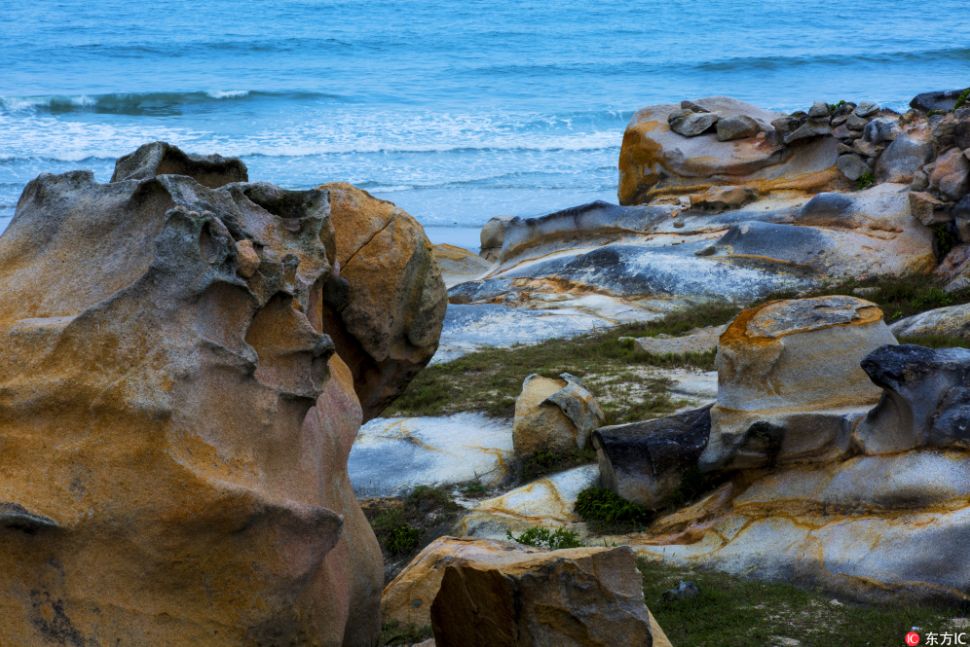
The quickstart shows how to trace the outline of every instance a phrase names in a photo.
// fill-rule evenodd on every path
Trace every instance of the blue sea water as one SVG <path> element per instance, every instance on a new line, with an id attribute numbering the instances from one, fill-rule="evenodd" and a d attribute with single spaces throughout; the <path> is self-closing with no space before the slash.
<path id="1" fill-rule="evenodd" d="M 494 1 L 456 0 L 161 0 L 153 3 L 107 0 L 0 0 L 0 231 L 9 219 L 24 184 L 39 173 L 90 167 L 101 180 L 109 179 L 114 158 L 149 140 L 164 139 L 191 151 L 243 156 L 254 178 L 296 188 L 337 180 L 350 181 L 403 206 L 427 225 L 434 239 L 474 243 L 474 228 L 493 215 L 533 215 L 595 199 L 615 198 L 616 162 L 623 128 L 634 110 L 649 104 L 725 93 L 772 109 L 806 108 L 813 100 L 867 99 L 902 108 L 916 92 L 970 85 L 970 14 L 965 0 L 854 2 L 787 0 Z"/>

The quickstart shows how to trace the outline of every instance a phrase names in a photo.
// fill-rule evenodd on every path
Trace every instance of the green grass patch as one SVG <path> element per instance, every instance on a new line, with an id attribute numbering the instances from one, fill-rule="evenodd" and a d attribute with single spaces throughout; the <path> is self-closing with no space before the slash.
<path id="1" fill-rule="evenodd" d="M 575 506 L 575 511 L 594 532 L 601 534 L 620 534 L 643 530 L 655 518 L 655 513 L 640 505 L 626 500 L 608 489 L 594 486 L 579 492 Z"/>
<path id="2" fill-rule="evenodd" d="M 913 604 L 861 605 L 843 601 L 834 603 L 832 594 L 798 588 L 788 583 L 751 580 L 712 571 L 682 568 L 639 560 L 646 603 L 673 644 L 694 647 L 740 647 L 777 645 L 780 637 L 798 640 L 803 647 L 884 647 L 903 644 L 903 636 L 914 626 L 922 627 L 924 637 L 927 632 L 957 631 L 951 623 L 954 618 L 965 616 L 969 609 L 960 606 L 934 607 Z M 692 581 L 700 588 L 700 595 L 682 600 L 663 600 L 663 592 L 675 587 L 682 580 Z"/>
<path id="3" fill-rule="evenodd" d="M 874 175 L 871 171 L 865 171 L 855 182 L 855 186 L 857 190 L 863 190 L 871 187 L 876 184 L 876 179 Z"/>
<path id="4" fill-rule="evenodd" d="M 565 371 L 582 378 L 601 404 L 611 425 L 668 414 L 680 406 L 669 398 L 667 381 L 638 374 L 638 369 L 684 367 L 712 370 L 714 354 L 708 353 L 664 357 L 637 355 L 630 344 L 620 340 L 624 337 L 655 336 L 661 334 L 680 335 L 695 328 L 725 323 L 736 315 L 740 308 L 726 303 L 711 303 L 673 313 L 655 322 L 624 325 L 604 331 L 563 340 L 551 340 L 540 344 L 481 350 L 447 363 L 429 366 L 416 376 L 408 388 L 382 415 L 390 416 L 446 415 L 466 411 L 480 411 L 495 417 L 512 418 L 515 403 L 525 376 L 535 373 L 554 377 Z M 618 397 L 609 397 L 613 391 Z"/>
<path id="5" fill-rule="evenodd" d="M 571 468 L 596 462 L 597 458 L 595 450 L 589 447 L 568 452 L 540 451 L 517 460 L 510 471 L 515 475 L 516 481 L 521 482 L 530 482 L 547 475 L 564 471 Z"/>
<path id="6" fill-rule="evenodd" d="M 939 335 L 911 335 L 898 337 L 898 341 L 903 344 L 913 344 L 933 348 L 949 348 L 953 347 L 970 348 L 970 340 L 958 337 Z"/>
<path id="7" fill-rule="evenodd" d="M 516 537 L 511 531 L 507 531 L 507 539 L 521 544 L 534 547 L 546 548 L 554 550 L 580 547 L 583 545 L 576 533 L 562 527 L 553 531 L 543 527 L 531 527 Z"/>
<path id="8" fill-rule="evenodd" d="M 954 109 L 955 110 L 959 109 L 967 105 L 970 100 L 970 87 L 962 91 L 955 102 Z"/>

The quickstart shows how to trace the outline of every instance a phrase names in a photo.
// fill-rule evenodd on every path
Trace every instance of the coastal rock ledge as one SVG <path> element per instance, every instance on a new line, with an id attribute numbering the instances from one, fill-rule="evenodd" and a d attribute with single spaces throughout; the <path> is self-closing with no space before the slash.
<path id="1" fill-rule="evenodd" d="M 340 257 L 327 190 L 289 191 L 249 181 L 240 161 L 190 155 L 156 142 L 121 160 L 113 182 L 99 185 L 88 171 L 41 176 L 28 184 L 0 244 L 0 408 L 0 645 L 143 645 L 372 645 L 378 638 L 382 560 L 378 544 L 354 496 L 346 472 L 347 458 L 362 419 L 361 400 L 380 404 L 415 372 L 411 366 L 386 380 L 357 380 L 324 327 L 326 314 L 335 302 L 350 308 L 373 301 L 375 286 L 339 277 L 335 260 Z M 434 306 L 434 291 L 445 292 L 439 277 L 426 268 L 411 295 L 430 292 L 428 314 L 414 343 L 433 352 L 442 314 Z M 422 232 L 409 232 L 413 249 L 430 249 Z M 344 343 L 366 327 L 359 316 L 341 338 Z M 384 251 L 407 255 L 392 242 L 382 243 Z M 428 361 L 417 351 L 407 361 Z"/>

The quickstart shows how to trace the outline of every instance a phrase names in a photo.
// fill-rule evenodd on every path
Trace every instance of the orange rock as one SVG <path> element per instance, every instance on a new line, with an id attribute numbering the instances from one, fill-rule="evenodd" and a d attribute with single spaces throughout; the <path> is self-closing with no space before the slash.
<path id="1" fill-rule="evenodd" d="M 339 274 L 350 285 L 346 293 L 329 299 L 332 307 L 325 312 L 324 330 L 333 338 L 338 353 L 351 368 L 366 420 L 378 415 L 428 362 L 436 351 L 447 304 L 447 293 L 423 227 L 411 216 L 391 203 L 375 198 L 368 193 L 345 183 L 333 183 L 319 187 L 329 192 Z"/>
<path id="2" fill-rule="evenodd" d="M 0 239 L 0 520 L 0 644 L 238 645 L 243 644 L 372 645 L 380 631 L 377 607 L 382 568 L 378 545 L 356 502 L 346 474 L 346 460 L 362 417 L 348 370 L 321 329 L 323 290 L 332 272 L 327 250 L 334 247 L 326 192 L 286 191 L 258 183 L 207 188 L 186 175 L 152 175 L 101 185 L 87 172 L 40 176 L 26 187 L 15 220 Z M 246 279 L 240 269 L 249 245 L 261 256 L 260 271 Z M 192 173 L 192 157 L 183 156 L 182 173 Z M 129 157 L 130 168 L 146 166 Z M 217 186 L 209 165 L 206 178 Z"/>

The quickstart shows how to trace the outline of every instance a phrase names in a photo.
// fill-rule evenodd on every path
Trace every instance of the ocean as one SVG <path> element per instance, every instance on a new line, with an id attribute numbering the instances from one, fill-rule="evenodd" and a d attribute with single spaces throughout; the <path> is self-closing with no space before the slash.
<path id="1" fill-rule="evenodd" d="M 814 100 L 868 99 L 902 109 L 917 92 L 970 85 L 970 13 L 965 0 L 859 2 L 723 0 L 492 2 L 444 0 L 347 1 L 325 0 L 163 0 L 149 4 L 115 0 L 0 0 L 0 231 L 10 219 L 24 184 L 40 173 L 86 168 L 107 181 L 115 158 L 150 140 L 166 140 L 192 152 L 238 155 L 249 165 L 251 178 L 299 189 L 330 181 L 349 181 L 400 205 L 424 223 L 434 241 L 476 246 L 478 227 L 494 215 L 536 215 L 596 199 L 615 200 L 617 156 L 624 126 L 636 109 L 654 103 L 725 94 L 776 110 L 806 109 Z"/>

